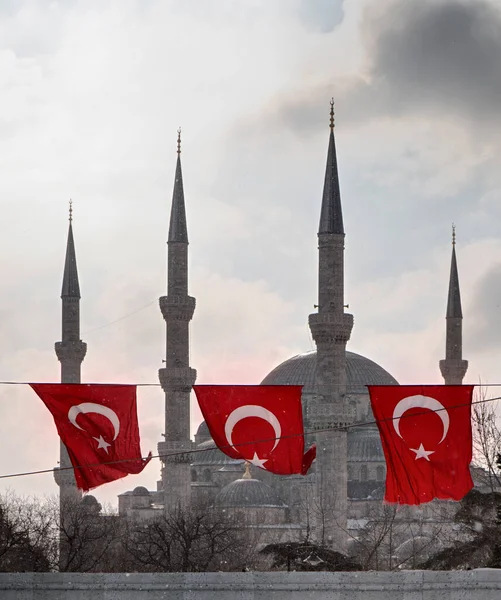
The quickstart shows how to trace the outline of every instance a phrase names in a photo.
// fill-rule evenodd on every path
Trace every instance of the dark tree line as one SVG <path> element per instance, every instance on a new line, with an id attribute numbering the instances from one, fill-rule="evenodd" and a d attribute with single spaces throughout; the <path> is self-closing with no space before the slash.
<path id="1" fill-rule="evenodd" d="M 58 498 L 34 499 L 21 498 L 10 493 L 0 497 L 0 572 L 37 572 L 52 571 L 85 572 L 192 572 L 242 570 L 254 560 L 255 544 L 248 532 L 229 518 L 207 510 L 177 511 L 167 517 L 161 511 L 155 520 L 137 521 L 123 519 L 109 509 L 103 509 L 92 496 L 65 505 L 60 519 L 59 502 Z"/>

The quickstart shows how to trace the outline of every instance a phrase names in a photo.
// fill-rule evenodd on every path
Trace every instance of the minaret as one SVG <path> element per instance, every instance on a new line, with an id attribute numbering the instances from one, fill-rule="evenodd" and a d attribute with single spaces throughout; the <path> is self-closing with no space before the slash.
<path id="1" fill-rule="evenodd" d="M 446 355 L 445 360 L 441 360 L 439 364 L 441 373 L 444 379 L 445 385 L 461 385 L 468 367 L 468 361 L 462 359 L 462 313 L 459 281 L 455 249 L 456 241 L 455 228 L 453 224 L 452 241 L 452 251 L 450 275 L 446 319 Z"/>
<path id="2" fill-rule="evenodd" d="M 316 400 L 308 406 L 308 420 L 314 429 L 320 430 L 316 435 L 317 452 L 316 467 L 316 507 L 312 508 L 318 512 L 317 531 L 318 542 L 332 546 L 336 551 L 346 551 L 347 507 L 347 427 L 354 420 L 345 399 L 346 385 L 346 364 L 345 351 L 353 326 L 353 316 L 344 312 L 344 232 L 334 133 L 334 101 L 331 100 L 329 145 L 318 235 L 319 253 L 318 312 L 309 316 L 309 324 L 317 349 L 315 385 Z"/>
<path id="3" fill-rule="evenodd" d="M 191 450 L 192 444 L 190 438 L 190 393 L 196 379 L 196 371 L 189 366 L 189 324 L 193 316 L 195 307 L 195 298 L 188 296 L 188 239 L 182 173 L 180 156 L 181 150 L 180 130 L 178 130 L 177 151 L 177 160 L 168 237 L 168 295 L 159 299 L 160 306 L 166 325 L 166 347 L 165 368 L 159 369 L 159 379 L 165 394 L 165 441 L 158 443 L 158 449 L 162 462 L 162 477 L 166 514 L 178 508 L 185 509 L 189 508 L 191 491 L 191 474 L 190 469 L 191 455 L 181 453 Z"/>
<path id="4" fill-rule="evenodd" d="M 55 343 L 55 351 L 61 366 L 61 383 L 77 384 L 81 382 L 81 364 L 86 354 L 87 345 L 80 338 L 80 291 L 72 226 L 72 203 L 70 200 L 69 217 L 69 226 L 61 296 L 62 302 L 62 341 Z M 54 471 L 54 477 L 60 489 L 60 507 L 62 516 L 64 504 L 79 499 L 81 495 L 76 486 L 73 470 L 69 469 L 61 471 L 57 467 Z M 65 445 L 60 441 L 60 468 L 72 467 Z"/>

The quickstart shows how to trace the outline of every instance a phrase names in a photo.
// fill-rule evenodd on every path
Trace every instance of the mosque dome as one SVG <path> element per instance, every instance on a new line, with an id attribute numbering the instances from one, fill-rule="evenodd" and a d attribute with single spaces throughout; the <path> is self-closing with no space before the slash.
<path id="1" fill-rule="evenodd" d="M 81 509 L 90 514 L 99 514 L 102 508 L 101 504 L 98 501 L 95 496 L 89 494 L 85 494 L 80 503 Z"/>
<path id="2" fill-rule="evenodd" d="M 245 462 L 241 459 L 233 459 L 222 452 L 222 451 L 218 449 L 214 441 L 211 439 L 198 444 L 197 449 L 199 451 L 194 454 L 194 458 L 192 466 L 218 466 L 222 467 L 228 465 L 237 465 Z"/>
<path id="3" fill-rule="evenodd" d="M 273 489 L 262 481 L 245 476 L 230 483 L 221 489 L 215 499 L 215 504 L 220 507 L 229 508 L 248 508 L 252 507 L 283 508 L 286 506 L 282 503 Z"/>
<path id="4" fill-rule="evenodd" d="M 297 355 L 285 361 L 272 370 L 262 381 L 260 385 L 303 385 L 306 393 L 314 392 L 316 361 L 316 350 Z M 354 352 L 346 351 L 347 387 L 347 394 L 367 394 L 366 385 L 399 385 L 393 376 L 375 362 Z"/>
<path id="5" fill-rule="evenodd" d="M 355 428 L 349 431 L 348 436 L 348 455 L 350 462 L 385 462 L 385 458 L 378 429 L 374 427 L 366 427 L 362 428 Z"/>
<path id="6" fill-rule="evenodd" d="M 204 419 L 204 421 L 202 421 L 198 428 L 196 433 L 196 437 L 206 438 L 210 439 L 211 437 L 208 427 Z"/>
<path id="7" fill-rule="evenodd" d="M 89 494 L 85 495 L 84 495 L 81 501 L 81 504 L 88 507 L 93 507 L 98 505 L 99 504 L 95 496 Z"/>
<path id="8" fill-rule="evenodd" d="M 133 490 L 132 495 L 135 496 L 149 496 L 150 494 L 150 492 L 144 487 L 142 486 L 138 486 Z"/>

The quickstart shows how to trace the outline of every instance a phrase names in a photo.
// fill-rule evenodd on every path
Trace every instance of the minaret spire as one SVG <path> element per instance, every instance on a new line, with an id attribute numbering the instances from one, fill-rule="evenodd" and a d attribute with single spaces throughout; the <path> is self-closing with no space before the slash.
<path id="1" fill-rule="evenodd" d="M 341 200 L 338 171 L 336 150 L 334 132 L 334 100 L 332 99 L 330 105 L 330 131 L 327 159 L 319 227 L 319 234 L 344 234 L 344 229 L 341 204 Z"/>
<path id="2" fill-rule="evenodd" d="M 353 420 L 346 401 L 346 344 L 350 337 L 353 324 L 353 316 L 344 312 L 344 232 L 334 135 L 334 104 L 331 100 L 329 145 L 318 235 L 319 257 L 318 312 L 309 316 L 309 325 L 317 347 L 315 383 L 316 400 L 307 405 L 307 418 L 312 427 L 317 430 L 316 497 L 319 508 L 324 516 L 317 525 L 317 536 L 319 544 L 330 544 L 336 551 L 346 552 L 347 536 L 347 427 Z"/>
<path id="3" fill-rule="evenodd" d="M 188 239 L 180 154 L 181 150 L 180 130 L 178 130 L 177 147 L 177 158 L 168 237 L 168 278 L 167 295 L 159 299 L 160 307 L 167 327 L 165 367 L 159 370 L 159 379 L 165 394 L 165 441 L 158 443 L 158 449 L 162 462 L 162 487 L 164 491 L 165 510 L 167 514 L 180 507 L 187 509 L 190 504 L 191 487 L 190 454 L 179 454 L 191 450 L 190 429 L 190 393 L 196 379 L 196 371 L 189 366 L 189 324 L 193 316 L 195 307 L 195 298 L 188 295 Z"/>
<path id="4" fill-rule="evenodd" d="M 73 217 L 73 208 L 70 200 L 69 217 L 69 224 L 61 295 L 62 303 L 62 341 L 55 343 L 55 351 L 61 366 L 61 383 L 76 384 L 81 383 L 81 365 L 86 354 L 87 346 L 80 338 L 80 289 L 77 269 L 76 256 L 72 225 Z M 54 477 L 60 489 L 60 513 L 63 524 L 65 517 L 72 509 L 72 505 L 81 498 L 81 494 L 77 488 L 73 470 L 69 468 L 71 464 L 66 448 L 60 441 L 60 468 L 54 469 Z M 60 555 L 60 562 L 64 568 L 66 557 L 66 549 L 63 536 L 61 540 Z"/>
<path id="5" fill-rule="evenodd" d="M 188 238 L 184 194 L 184 190 L 180 155 L 181 153 L 181 130 L 179 127 L 177 142 L 177 159 L 175 176 L 170 221 L 168 239 L 169 242 L 175 242 L 188 243 Z"/>
<path id="6" fill-rule="evenodd" d="M 459 280 L 456 253 L 456 232 L 454 224 L 452 227 L 452 251 L 448 295 L 446 314 L 446 355 L 445 360 L 441 360 L 439 364 L 442 375 L 447 385 L 461 384 L 467 370 L 468 362 L 462 359 L 462 322 L 463 316 L 462 311 Z"/>
<path id="7" fill-rule="evenodd" d="M 69 223 L 66 253 L 61 296 L 62 298 L 67 297 L 71 298 L 71 297 L 80 299 L 80 292 L 77 268 L 75 247 L 72 227 L 73 215 L 72 201 L 70 199 L 69 208 Z"/>

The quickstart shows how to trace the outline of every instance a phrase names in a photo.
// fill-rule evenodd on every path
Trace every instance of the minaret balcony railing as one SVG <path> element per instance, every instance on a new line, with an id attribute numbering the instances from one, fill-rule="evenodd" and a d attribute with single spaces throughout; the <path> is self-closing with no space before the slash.
<path id="1" fill-rule="evenodd" d="M 323 401 L 323 397 L 319 396 L 316 400 L 309 403 L 307 410 L 307 418 L 313 429 L 333 428 L 337 427 L 341 428 L 349 426 L 354 423 L 355 417 L 354 409 L 346 403 L 344 397 L 341 403 L 334 404 L 330 402 Z"/>
<path id="2" fill-rule="evenodd" d="M 309 315 L 309 325 L 313 338 L 316 343 L 328 342 L 341 343 L 346 343 L 350 338 L 354 322 L 353 315 L 347 313 L 333 312 L 324 312 L 320 313 L 314 313 Z"/>
<path id="3" fill-rule="evenodd" d="M 161 297 L 160 296 L 159 303 L 162 314 L 165 321 L 173 320 L 184 321 L 191 321 L 193 316 L 196 304 L 195 298 L 187 295 L 170 295 Z"/>
<path id="4" fill-rule="evenodd" d="M 75 341 L 55 342 L 55 350 L 57 357 L 60 362 L 64 362 L 64 361 L 81 363 L 85 357 L 87 349 L 87 344 L 81 340 Z"/>
<path id="5" fill-rule="evenodd" d="M 468 361 L 459 359 L 446 359 L 439 362 L 440 371 L 446 383 L 446 384 L 457 385 L 461 385 L 468 368 Z"/>
<path id="6" fill-rule="evenodd" d="M 189 367 L 184 368 L 180 367 L 175 368 L 165 368 L 159 369 L 158 374 L 160 383 L 164 391 L 177 391 L 190 392 L 196 380 L 197 375 L 197 371 Z"/>
<path id="7" fill-rule="evenodd" d="M 163 441 L 158 443 L 158 452 L 161 461 L 172 463 L 190 463 L 194 461 L 193 454 L 190 452 L 193 448 L 193 443 L 190 439 L 185 441 Z"/>

